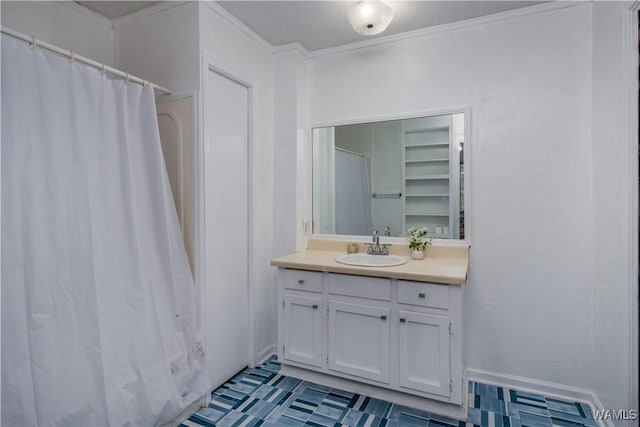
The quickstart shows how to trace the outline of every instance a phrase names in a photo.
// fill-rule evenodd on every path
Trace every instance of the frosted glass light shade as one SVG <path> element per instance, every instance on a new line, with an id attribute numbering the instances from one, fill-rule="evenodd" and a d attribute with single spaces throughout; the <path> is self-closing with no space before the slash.
<path id="1" fill-rule="evenodd" d="M 364 1 L 351 8 L 348 14 L 349 21 L 355 31 L 363 35 L 375 35 L 384 31 L 388 26 L 394 15 L 392 8 L 378 1 Z"/>

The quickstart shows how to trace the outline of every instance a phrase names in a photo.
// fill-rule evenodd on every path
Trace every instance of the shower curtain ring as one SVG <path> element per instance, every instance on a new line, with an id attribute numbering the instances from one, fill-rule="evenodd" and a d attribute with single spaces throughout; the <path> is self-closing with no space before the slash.
<path id="1" fill-rule="evenodd" d="M 149 85 L 149 81 L 147 80 L 143 80 L 143 88 L 147 88 Z"/>
<path id="2" fill-rule="evenodd" d="M 72 63 L 75 61 L 75 53 L 72 51 L 70 51 L 69 58 L 69 62 Z"/>
<path id="3" fill-rule="evenodd" d="M 29 41 L 29 45 L 32 50 L 36 50 L 35 49 L 37 46 L 37 44 L 35 36 L 32 35 L 31 38 L 32 39 L 30 43 Z"/>
<path id="4" fill-rule="evenodd" d="M 103 75 L 103 77 L 106 73 L 106 68 L 105 64 L 102 64 L 100 70 L 101 75 Z"/>
<path id="5" fill-rule="evenodd" d="M 128 83 L 129 81 L 129 73 L 126 73 L 125 78 L 123 80 L 124 83 Z"/>

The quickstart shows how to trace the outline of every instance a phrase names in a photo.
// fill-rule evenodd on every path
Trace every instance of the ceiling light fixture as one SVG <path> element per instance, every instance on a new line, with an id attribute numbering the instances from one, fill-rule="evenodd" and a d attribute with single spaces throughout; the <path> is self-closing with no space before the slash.
<path id="1" fill-rule="evenodd" d="M 378 1 L 362 1 L 350 9 L 348 15 L 348 19 L 355 31 L 360 34 L 368 36 L 379 34 L 387 28 L 393 17 L 394 13 L 391 7 Z"/>

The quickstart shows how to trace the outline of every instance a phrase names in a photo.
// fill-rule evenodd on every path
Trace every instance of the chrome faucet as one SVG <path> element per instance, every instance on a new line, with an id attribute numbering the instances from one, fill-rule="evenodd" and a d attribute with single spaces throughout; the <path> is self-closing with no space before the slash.
<path id="1" fill-rule="evenodd" d="M 387 246 L 391 245 L 384 244 L 380 246 L 379 234 L 379 230 L 375 230 L 372 237 L 372 243 L 368 244 L 367 254 L 374 255 L 388 255 L 388 251 Z"/>
<path id="2" fill-rule="evenodd" d="M 384 233 L 385 236 L 391 236 L 391 231 L 390 226 L 386 225 L 388 226 L 385 226 Z"/>

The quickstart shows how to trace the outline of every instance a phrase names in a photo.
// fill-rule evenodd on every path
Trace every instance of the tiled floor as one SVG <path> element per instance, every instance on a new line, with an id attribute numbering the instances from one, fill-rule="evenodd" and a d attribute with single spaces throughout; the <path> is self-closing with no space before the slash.
<path id="1" fill-rule="evenodd" d="M 189 427 L 208 426 L 293 426 L 337 427 L 344 426 L 360 427 L 405 426 L 446 427 L 450 426 L 541 427 L 575 427 L 596 426 L 590 406 L 583 403 L 565 401 L 510 389 L 470 382 L 469 387 L 469 409 L 467 422 L 459 421 L 356 394 L 331 388 L 289 377 L 279 375 L 280 364 L 273 359 L 254 369 L 247 369 L 237 375 L 227 383 L 212 393 L 212 401 L 208 408 L 201 409 L 181 425 Z"/>

